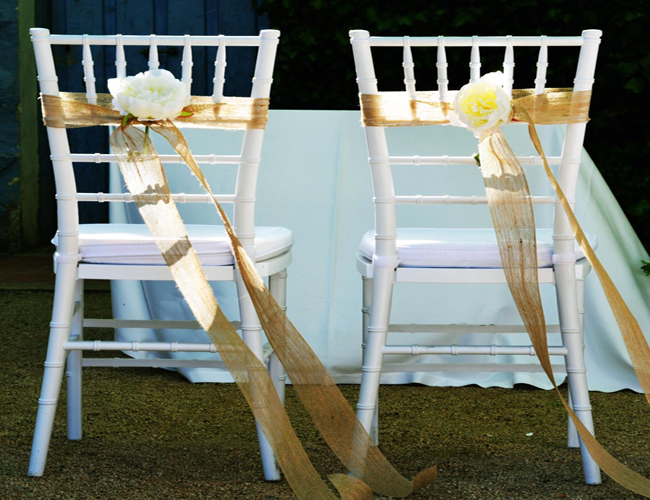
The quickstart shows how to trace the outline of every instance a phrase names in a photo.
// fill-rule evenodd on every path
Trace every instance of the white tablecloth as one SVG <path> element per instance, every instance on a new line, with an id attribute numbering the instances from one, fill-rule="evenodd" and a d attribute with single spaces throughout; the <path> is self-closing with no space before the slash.
<path id="1" fill-rule="evenodd" d="M 282 225 L 294 231 L 293 263 L 289 269 L 288 314 L 339 384 L 360 382 L 361 338 L 361 280 L 355 268 L 356 251 L 362 234 L 373 227 L 372 191 L 364 136 L 357 111 L 276 111 L 270 113 L 259 177 L 257 213 L 257 225 Z M 649 257 L 592 161 L 585 151 L 580 174 L 577 214 L 585 230 L 595 233 L 600 243 L 597 252 L 645 332 L 650 332 L 650 281 L 638 267 Z M 391 322 L 491 324 L 516 324 L 520 322 L 506 285 L 403 285 L 396 286 Z M 594 272 L 586 281 L 586 355 L 590 389 L 608 392 L 626 388 L 641 391 L 619 332 Z M 113 282 L 113 310 L 120 318 L 192 319 L 173 283 L 145 283 Z M 484 193 L 481 175 L 475 166 L 434 167 L 397 167 L 396 194 L 427 194 L 480 195 Z M 417 127 L 387 130 L 392 155 L 474 155 L 477 143 L 468 131 L 451 127 Z M 482 373 L 416 373 L 384 373 L 383 383 L 418 383 L 443 386 L 475 385 L 507 387 L 522 382 L 549 389 L 550 385 L 542 374 Z M 477 206 L 399 206 L 398 224 L 413 227 L 491 227 L 487 205 Z M 393 334 L 395 343 L 439 344 L 529 344 L 525 334 L 445 336 Z M 185 130 L 194 154 L 239 154 L 241 132 Z M 145 331 L 119 330 L 116 335 L 119 340 L 208 341 L 201 331 Z M 200 193 L 202 189 L 184 166 L 169 166 L 167 170 L 173 192 Z M 226 192 L 234 186 L 235 166 L 208 166 L 204 168 L 214 192 Z M 215 209 L 205 204 L 178 205 L 186 223 L 219 223 Z M 525 126 L 505 126 L 507 136 L 518 155 L 536 155 Z M 547 156 L 560 155 L 563 127 L 541 126 L 540 131 Z M 224 371 L 201 368 L 182 371 L 192 382 L 224 382 L 233 380 Z M 217 297 L 231 320 L 238 317 L 233 283 L 216 285 Z M 541 166 L 526 167 L 533 195 L 552 195 Z M 111 222 L 139 221 L 135 206 L 112 203 Z M 543 285 L 542 294 L 549 324 L 557 323 L 555 296 L 550 285 Z M 536 213 L 538 227 L 551 227 L 552 206 L 537 206 Z M 421 361 L 464 362 L 469 357 L 424 357 Z M 111 175 L 112 190 L 121 190 L 123 185 L 115 168 Z M 154 141 L 160 153 L 172 152 L 160 139 Z M 485 358 L 489 362 L 505 362 L 507 357 Z M 521 357 L 513 360 L 530 364 L 532 359 Z M 188 353 L 171 353 L 176 357 L 196 356 Z"/>

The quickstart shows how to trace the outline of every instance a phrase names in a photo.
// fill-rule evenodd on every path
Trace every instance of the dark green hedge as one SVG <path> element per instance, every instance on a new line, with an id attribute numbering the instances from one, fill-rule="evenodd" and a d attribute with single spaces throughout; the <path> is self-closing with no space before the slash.
<path id="1" fill-rule="evenodd" d="M 592 119 L 587 133 L 586 146 L 646 246 L 650 249 L 650 163 L 647 159 L 650 139 L 646 98 L 650 92 L 650 1 L 574 0 L 523 1 L 503 0 L 470 1 L 392 2 L 372 0 L 263 0 L 261 9 L 268 14 L 272 27 L 282 30 L 273 93 L 273 107 L 281 109 L 358 109 L 357 92 L 348 33 L 349 29 L 367 29 L 372 35 L 449 36 L 487 35 L 579 35 L 583 29 L 596 28 L 604 32 L 601 46 L 592 106 Z M 549 86 L 571 86 L 578 51 L 568 49 L 550 49 Z M 403 87 L 400 70 L 401 50 L 375 50 L 377 65 L 389 71 L 377 71 L 381 89 L 392 91 Z M 414 52 L 419 89 L 435 89 L 435 49 L 422 49 Z M 515 85 L 520 88 L 533 86 L 536 51 L 516 50 Z M 451 88 L 459 88 L 468 78 L 469 49 L 448 50 Z M 482 50 L 483 71 L 501 70 L 502 50 Z"/>

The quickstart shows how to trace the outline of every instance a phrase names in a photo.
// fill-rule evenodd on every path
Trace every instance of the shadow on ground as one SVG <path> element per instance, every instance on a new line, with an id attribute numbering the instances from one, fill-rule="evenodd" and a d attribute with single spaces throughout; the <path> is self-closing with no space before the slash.
<path id="1" fill-rule="evenodd" d="M 2 339 L 0 382 L 0 497 L 4 500 L 29 498 L 46 499 L 293 499 L 287 482 L 267 483 L 263 480 L 253 420 L 236 386 L 224 384 L 191 384 L 177 374 L 159 369 L 87 369 L 84 373 L 84 439 L 71 442 L 65 437 L 65 397 L 60 404 L 44 478 L 28 478 L 26 474 L 46 345 L 52 293 L 47 291 L 0 290 L 0 335 Z M 398 470 L 408 477 L 433 464 L 438 464 L 439 477 L 435 484 L 411 499 L 638 499 L 607 478 L 600 487 L 583 484 L 579 451 L 565 447 L 566 417 L 553 392 L 520 387 L 515 389 L 437 388 L 418 386 L 385 386 L 381 388 L 381 448 Z M 596 426 L 601 443 L 619 459 L 646 477 L 650 476 L 650 410 L 642 395 L 622 391 L 614 394 L 593 393 Z M 286 408 L 306 449 L 322 475 L 344 471 L 315 431 L 289 386 Z M 86 306 L 89 317 L 110 317 L 110 297 L 106 291 L 88 292 Z M 357 398 L 358 386 L 340 386 L 352 405 Z M 87 332 L 98 338 L 108 335 L 105 331 Z"/>

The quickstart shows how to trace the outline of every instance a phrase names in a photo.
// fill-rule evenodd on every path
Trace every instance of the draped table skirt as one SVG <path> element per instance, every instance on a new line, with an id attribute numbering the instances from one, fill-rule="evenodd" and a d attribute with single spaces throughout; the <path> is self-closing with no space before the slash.
<path id="1" fill-rule="evenodd" d="M 319 356 L 337 383 L 359 383 L 361 363 L 361 280 L 355 266 L 360 239 L 373 225 L 372 189 L 365 142 L 358 111 L 303 111 L 270 110 L 257 189 L 256 226 L 283 226 L 294 231 L 293 262 L 288 271 L 288 315 Z M 589 155 L 583 151 L 575 213 L 586 231 L 597 235 L 599 256 L 645 333 L 650 332 L 650 279 L 640 270 L 641 262 L 649 257 Z M 390 323 L 461 324 L 521 324 L 507 285 L 413 285 L 396 286 Z M 586 278 L 585 299 L 586 359 L 590 389 L 605 392 L 630 389 L 641 392 L 618 328 L 594 273 Z M 112 282 L 114 317 L 128 319 L 194 319 L 173 282 Z M 397 195 L 484 195 L 483 181 L 477 166 L 395 166 Z M 474 155 L 478 146 L 469 132 L 450 126 L 391 128 L 387 132 L 392 154 L 408 156 Z M 383 373 L 382 384 L 417 383 L 440 386 L 474 385 L 504 387 L 524 383 L 547 389 L 551 387 L 545 375 L 534 373 L 434 372 Z M 487 205 L 398 206 L 398 227 L 492 227 Z M 390 334 L 401 337 L 395 343 L 420 344 L 529 345 L 523 329 L 521 334 Z M 239 154 L 240 132 L 187 129 L 183 131 L 194 154 Z M 117 329 L 116 341 L 208 342 L 207 333 L 194 330 Z M 236 166 L 204 165 L 204 171 L 215 194 L 233 191 Z M 202 189 L 187 167 L 171 164 L 165 168 L 173 192 L 202 193 Z M 178 204 L 186 224 L 220 224 L 216 210 L 207 204 Z M 502 130 L 518 155 L 537 156 L 524 125 L 509 125 Z M 234 283 L 214 283 L 216 296 L 230 320 L 239 320 Z M 560 155 L 565 126 L 538 126 L 547 157 Z M 216 368 L 182 368 L 180 372 L 192 382 L 233 382 L 228 373 Z M 553 193 L 540 164 L 525 167 L 533 195 L 548 196 Z M 141 223 L 135 204 L 110 203 L 111 223 Z M 558 324 L 555 295 L 551 285 L 540 286 L 548 324 Z M 472 356 L 469 362 L 532 363 L 530 356 Z M 537 228 L 552 227 L 552 204 L 535 207 Z M 417 362 L 464 363 L 468 357 L 420 356 Z M 111 166 L 111 192 L 121 192 L 124 185 L 116 165 Z M 218 359 L 217 353 L 161 353 L 171 357 Z M 162 141 L 154 141 L 160 155 L 174 152 Z M 409 356 L 391 356 L 390 362 L 410 362 Z M 550 345 L 559 343 L 559 334 L 550 334 Z M 159 353 L 130 353 L 135 356 L 155 355 Z"/>

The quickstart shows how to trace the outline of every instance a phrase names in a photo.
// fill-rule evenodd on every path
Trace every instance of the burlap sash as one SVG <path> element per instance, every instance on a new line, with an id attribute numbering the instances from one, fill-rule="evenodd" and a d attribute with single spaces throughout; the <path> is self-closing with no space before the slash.
<path id="1" fill-rule="evenodd" d="M 336 498 L 315 470 L 294 431 L 264 366 L 247 347 L 222 312 L 205 277 L 170 192 L 162 165 L 147 134 L 133 125 L 146 125 L 164 137 L 184 160 L 212 198 L 229 236 L 237 265 L 268 339 L 285 368 L 297 393 L 324 439 L 340 460 L 355 477 L 343 474 L 328 476 L 344 500 L 373 499 L 372 491 L 388 496 L 403 497 L 432 483 L 437 475 L 435 467 L 423 471 L 412 481 L 401 476 L 386 459 L 356 418 L 354 412 L 308 344 L 291 323 L 265 286 L 195 161 L 183 136 L 172 121 L 140 122 L 132 120 L 125 126 L 118 126 L 111 136 L 110 141 L 126 183 L 182 294 L 199 323 L 214 343 L 274 450 L 283 473 L 297 497 L 304 500 Z M 185 126 L 233 129 L 264 128 L 269 100 L 228 98 L 224 103 L 213 104 L 210 97 L 193 98 L 189 111 L 196 114 L 174 121 Z M 110 106 L 110 96 L 99 95 L 97 105 L 87 103 L 84 95 L 66 94 L 62 97 L 42 96 L 44 121 L 47 126 L 68 128 L 122 123 L 123 118 Z"/>
<path id="2" fill-rule="evenodd" d="M 558 390 L 551 367 L 546 334 L 546 327 L 539 290 L 535 227 L 533 207 L 525 173 L 500 130 L 482 138 L 479 143 L 480 164 L 489 205 L 495 229 L 504 272 L 513 297 L 540 362 L 591 455 L 604 472 L 625 487 L 639 494 L 650 496 L 650 480 L 627 468 L 608 453 L 580 421 Z M 549 89 L 543 94 L 537 95 L 531 90 L 513 91 L 513 108 L 512 121 L 528 122 L 530 138 L 543 161 L 545 171 L 568 218 L 575 237 L 589 262 L 594 268 L 618 323 L 634 368 L 647 399 L 650 403 L 650 349 L 641 329 L 611 279 L 594 253 L 548 163 L 535 128 L 536 124 L 582 123 L 587 121 L 591 92 L 574 92 L 570 89 Z M 448 103 L 441 103 L 436 92 L 418 92 L 415 100 L 410 100 L 405 92 L 389 92 L 373 95 L 360 95 L 364 126 L 414 126 L 450 123 L 449 114 L 453 107 Z"/>
<path id="3" fill-rule="evenodd" d="M 418 91 L 415 99 L 411 100 L 405 92 L 381 92 L 377 94 L 360 94 L 364 125 L 385 127 L 406 126 L 441 125 L 450 123 L 449 113 L 453 108 L 449 102 L 441 102 L 437 91 Z M 572 92 L 568 89 L 558 88 L 549 88 L 542 94 L 535 94 L 533 89 L 512 90 L 515 107 L 512 121 L 525 121 L 518 110 L 525 109 L 535 124 L 555 124 L 578 123 L 588 121 L 588 115 L 591 92 Z M 457 91 L 450 91 L 448 100 L 452 101 Z"/>
<path id="4" fill-rule="evenodd" d="M 269 99 L 259 98 L 224 97 L 221 103 L 214 103 L 211 96 L 192 96 L 190 105 L 183 109 L 190 112 L 191 116 L 175 118 L 175 124 L 181 128 L 212 128 L 234 130 L 257 129 L 264 129 L 267 123 Z M 108 94 L 97 94 L 97 104 L 89 104 L 85 94 L 61 92 L 59 97 L 48 95 L 41 95 L 43 118 L 46 125 L 50 127 L 61 128 L 76 128 L 100 125 L 121 125 L 124 117 L 112 107 L 112 96 Z M 146 125 L 152 122 L 142 122 L 141 125 Z M 134 120 L 131 124 L 138 123 Z"/>

